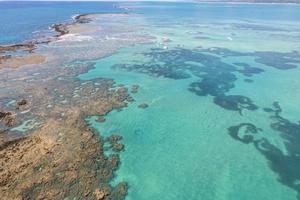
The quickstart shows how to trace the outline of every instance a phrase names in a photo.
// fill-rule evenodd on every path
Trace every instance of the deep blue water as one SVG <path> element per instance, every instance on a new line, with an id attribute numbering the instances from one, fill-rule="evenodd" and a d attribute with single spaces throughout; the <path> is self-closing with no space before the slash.
<path id="1" fill-rule="evenodd" d="M 0 44 L 17 43 L 33 37 L 37 35 L 39 31 L 47 31 L 49 26 L 54 23 L 70 21 L 72 15 L 83 13 L 104 12 L 120 12 L 129 11 L 118 8 L 117 5 L 131 8 L 130 12 L 138 13 L 156 18 L 162 17 L 172 19 L 175 21 L 179 18 L 191 18 L 204 21 L 208 19 L 223 19 L 235 19 L 253 20 L 258 19 L 283 21 L 281 20 L 296 21 L 300 19 L 299 6 L 285 4 L 279 5 L 261 5 L 255 4 L 251 5 L 213 4 L 202 3 L 197 5 L 193 3 L 146 2 L 131 2 L 129 3 L 123 2 L 49 2 L 6 1 L 0 3 Z"/>
<path id="2" fill-rule="evenodd" d="M 114 7 L 115 3 L 109 2 L 22 2 L 24 1 L 16 2 L 10 2 L 0 2 L 0 44 L 14 43 L 21 42 L 32 37 L 36 31 L 42 31 L 48 30 L 49 25 L 56 23 L 63 22 L 71 20 L 72 15 L 83 13 L 104 12 L 122 12 L 122 10 Z"/>

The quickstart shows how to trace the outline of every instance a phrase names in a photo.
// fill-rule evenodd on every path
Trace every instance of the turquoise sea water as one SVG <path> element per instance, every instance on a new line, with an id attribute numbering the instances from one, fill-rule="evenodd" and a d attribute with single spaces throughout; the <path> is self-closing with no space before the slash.
<path id="1" fill-rule="evenodd" d="M 140 91 L 133 95 L 136 101 L 120 112 L 114 111 L 107 116 L 104 123 L 97 122 L 92 118 L 87 121 L 105 137 L 115 132 L 123 136 L 126 149 L 121 155 L 121 165 L 114 181 L 128 181 L 130 187 L 127 199 L 133 200 L 174 199 L 204 200 L 223 199 L 276 199 L 280 200 L 297 199 L 299 190 L 300 170 L 299 147 L 300 127 L 299 123 L 300 115 L 299 103 L 300 97 L 299 67 L 300 61 L 300 26 L 298 18 L 300 6 L 290 5 L 245 5 L 223 4 L 169 4 L 127 3 L 126 5 L 145 17 L 145 31 L 156 37 L 156 44 L 142 45 L 122 50 L 111 56 L 96 61 L 95 68 L 78 77 L 85 80 L 100 77 L 111 78 L 130 87 L 135 84 L 140 84 Z M 137 108 L 140 103 L 146 103 L 150 106 L 145 109 Z"/>
<path id="2" fill-rule="evenodd" d="M 153 44 L 144 44 L 120 50 L 111 56 L 95 60 L 95 68 L 77 77 L 83 80 L 90 80 L 101 77 L 114 79 L 117 84 L 124 84 L 129 87 L 136 84 L 140 86 L 138 93 L 132 95 L 135 101 L 122 110 L 109 113 L 103 123 L 97 122 L 93 116 L 86 118 L 90 125 L 101 133 L 101 138 L 114 133 L 122 135 L 126 150 L 121 154 L 121 164 L 113 182 L 127 181 L 129 185 L 128 200 L 169 200 L 173 199 L 196 200 L 251 200 L 255 199 L 272 200 L 290 200 L 299 199 L 300 187 L 300 80 L 300 6 L 294 5 L 221 4 L 163 3 L 143 3 L 134 2 L 119 4 L 143 19 L 144 27 L 140 32 L 149 34 L 155 37 Z M 142 109 L 137 106 L 146 102 L 150 107 Z"/>

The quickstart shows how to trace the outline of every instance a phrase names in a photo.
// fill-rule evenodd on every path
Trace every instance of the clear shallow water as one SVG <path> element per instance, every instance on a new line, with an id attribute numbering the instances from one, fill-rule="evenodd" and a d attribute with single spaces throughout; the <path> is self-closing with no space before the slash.
<path id="1" fill-rule="evenodd" d="M 247 5 L 213 4 L 157 3 L 120 3 L 121 6 L 130 7 L 130 11 L 143 18 L 144 28 L 140 33 L 147 33 L 156 37 L 154 44 L 139 45 L 131 48 L 123 49 L 108 57 L 96 60 L 95 68 L 79 76 L 82 81 L 100 77 L 113 78 L 116 82 L 130 87 L 138 83 L 140 87 L 138 94 L 132 94 L 136 101 L 120 112 L 114 111 L 108 114 L 104 123 L 97 123 L 94 117 L 87 118 L 90 125 L 99 131 L 103 137 L 115 133 L 122 135 L 126 150 L 121 155 L 121 165 L 113 182 L 127 181 L 130 186 L 127 200 L 179 199 L 204 200 L 217 199 L 266 199 L 291 200 L 296 199 L 299 192 L 300 170 L 300 127 L 298 123 L 300 116 L 299 102 L 300 98 L 300 82 L 298 78 L 300 74 L 300 39 L 299 6 L 291 5 Z M 77 10 L 78 6 L 72 4 L 68 14 L 59 19 L 49 17 L 49 20 L 58 21 L 70 15 L 89 10 Z M 140 103 L 146 103 L 150 106 L 145 109 L 137 108 Z M 93 3 L 88 3 L 84 6 L 92 7 Z M 52 5 L 59 7 L 60 3 Z"/>
<path id="2" fill-rule="evenodd" d="M 279 5 L 236 5 L 220 4 L 216 5 L 125 3 L 136 12 L 144 15 L 146 25 L 143 31 L 150 33 L 156 37 L 156 43 L 152 45 L 142 45 L 122 50 L 111 56 L 96 61 L 95 68 L 78 77 L 85 80 L 100 77 L 111 78 L 130 87 L 135 84 L 140 84 L 140 91 L 133 95 L 136 101 L 120 112 L 114 111 L 107 116 L 104 123 L 96 122 L 94 118 L 88 118 L 90 125 L 101 132 L 104 137 L 115 132 L 123 136 L 126 149 L 121 155 L 121 166 L 114 181 L 128 181 L 130 187 L 127 199 L 133 200 L 142 199 L 254 199 L 297 199 L 300 163 L 299 157 L 300 111 L 298 106 L 300 82 L 297 80 L 300 74 L 299 65 L 299 23 L 296 19 L 298 6 Z M 145 109 L 137 108 L 140 103 L 146 103 L 150 106 Z"/>
<path id="3" fill-rule="evenodd" d="M 116 55 L 98 61 L 95 70 L 81 76 L 82 79 L 91 79 L 101 75 L 101 77 L 113 78 L 119 83 L 124 83 L 130 86 L 139 82 L 141 88 L 138 94 L 134 95 L 136 102 L 120 112 L 113 112 L 108 115 L 105 123 L 98 123 L 93 120 L 89 120 L 93 127 L 97 129 L 105 136 L 115 133 L 122 134 L 127 149 L 121 156 L 121 165 L 115 181 L 128 180 L 130 187 L 128 199 L 219 199 L 295 199 L 295 192 L 283 186 L 276 181 L 277 175 L 268 167 L 266 159 L 252 146 L 239 143 L 232 139 L 227 133 L 227 128 L 231 124 L 237 124 L 244 121 L 253 123 L 265 129 L 263 136 L 270 137 L 272 142 L 283 148 L 282 139 L 272 130 L 268 127 L 270 123 L 268 116 L 261 112 L 251 113 L 245 112 L 243 116 L 235 112 L 229 112 L 213 104 L 211 97 L 200 97 L 187 90 L 190 82 L 196 79 L 178 80 L 172 80 L 164 78 L 155 78 L 136 73 L 115 71 L 110 68 L 113 64 L 126 61 L 140 59 L 134 54 L 141 51 L 138 47 L 135 51 L 131 49 L 122 51 Z M 149 103 L 149 108 L 144 110 L 136 107 L 143 102 Z"/>

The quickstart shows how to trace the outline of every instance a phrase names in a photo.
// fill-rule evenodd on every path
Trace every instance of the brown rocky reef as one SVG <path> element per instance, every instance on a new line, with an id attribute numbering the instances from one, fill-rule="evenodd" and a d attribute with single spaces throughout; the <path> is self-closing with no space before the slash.
<path id="1" fill-rule="evenodd" d="M 143 37 L 133 37 L 128 32 L 128 26 L 121 23 L 112 23 L 101 28 L 109 31 L 98 34 L 128 33 L 127 37 L 123 34 L 120 40 L 94 40 L 104 45 L 102 52 L 96 45 L 95 50 L 89 46 L 92 42 L 75 42 L 69 43 L 60 38 L 46 41 L 41 52 L 39 46 L 40 42 L 0 47 L 0 189 L 1 199 L 9 200 L 20 199 L 96 199 L 117 200 L 124 199 L 127 192 L 127 183 L 121 182 L 114 187 L 109 184 L 119 164 L 119 154 L 125 147 L 118 141 L 113 141 L 109 147 L 114 152 L 110 155 L 104 155 L 104 142 L 108 142 L 100 136 L 100 133 L 89 128 L 85 120 L 87 116 L 102 116 L 103 122 L 107 113 L 114 109 L 121 110 L 134 100 L 129 94 L 127 88 L 116 84 L 113 80 L 98 78 L 91 80 L 78 80 L 78 75 L 86 72 L 94 67 L 93 63 L 82 61 L 94 59 L 109 55 L 121 47 L 125 47 L 148 40 Z M 55 25 L 58 37 L 69 32 L 79 34 L 82 29 L 91 31 L 91 27 L 86 28 L 90 19 L 98 14 L 77 16 L 74 23 Z M 122 16 L 114 14 L 101 15 L 97 17 L 104 17 L 111 20 Z M 137 92 L 138 86 L 133 88 L 133 93 Z M 26 64 L 31 66 L 17 68 Z M 125 42 L 124 37 L 131 38 Z M 17 69 L 11 71 L 11 66 Z M 123 18 L 121 22 L 127 22 Z M 83 58 L 79 62 L 77 58 Z"/>
<path id="2" fill-rule="evenodd" d="M 109 183 L 119 165 L 119 152 L 125 148 L 123 144 L 118 143 L 114 136 L 110 137 L 113 145 L 111 147 L 116 153 L 109 156 L 103 154 L 103 142 L 97 132 L 90 129 L 83 118 L 89 115 L 104 115 L 113 109 L 120 109 L 126 106 L 129 98 L 128 90 L 124 87 L 116 87 L 114 81 L 107 79 L 95 79 L 91 81 L 80 81 L 76 79 L 58 80 L 51 79 L 46 82 L 32 85 L 19 85 L 20 92 L 18 96 L 22 95 L 23 98 L 15 99 L 16 103 L 9 106 L 2 106 L 0 117 L 1 122 L 7 129 L 0 134 L 0 192 L 3 199 L 62 199 L 66 198 L 89 199 L 110 199 L 114 200 L 123 199 L 127 192 L 127 184 L 122 182 L 113 188 Z M 25 136 L 11 131 L 11 126 L 16 127 L 29 118 L 39 122 L 38 126 L 31 128 Z M 4 107 L 12 111 L 4 111 Z"/>

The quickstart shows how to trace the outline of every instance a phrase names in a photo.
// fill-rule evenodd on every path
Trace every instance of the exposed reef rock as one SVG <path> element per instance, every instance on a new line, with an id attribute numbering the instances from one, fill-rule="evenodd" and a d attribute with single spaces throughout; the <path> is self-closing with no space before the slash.
<path id="1" fill-rule="evenodd" d="M 119 152 L 124 149 L 124 145 L 119 142 L 112 142 L 111 147 L 115 153 L 109 156 L 104 155 L 103 142 L 98 132 L 88 127 L 85 120 L 87 116 L 104 116 L 114 109 L 120 110 L 133 100 L 126 87 L 117 88 L 113 80 L 98 78 L 83 81 L 78 79 L 78 75 L 86 72 L 94 67 L 94 63 L 82 61 L 100 58 L 111 54 L 120 48 L 149 41 L 149 38 L 133 33 L 138 27 L 127 24 L 126 14 L 90 14 L 75 17 L 75 23 L 54 26 L 59 35 L 49 38 L 43 41 L 31 42 L 27 44 L 6 46 L 0 48 L 0 84 L 3 89 L 0 92 L 0 190 L 1 198 L 6 200 L 21 199 L 94 199 L 119 200 L 124 199 L 128 188 L 126 182 L 121 182 L 114 187 L 109 184 L 119 164 Z M 105 24 L 100 28 L 89 23 L 95 17 L 104 17 Z M 123 36 L 112 40 L 103 40 L 104 36 L 110 37 L 118 34 Z M 98 31 L 94 38 L 87 34 L 96 30 Z M 106 23 L 110 20 L 115 22 L 117 16 L 121 23 Z M 17 68 L 27 64 L 31 66 Z M 45 44 L 40 48 L 41 43 Z"/>
<path id="2" fill-rule="evenodd" d="M 0 127 L 3 126 L 1 127 L 5 126 L 8 127 L 12 127 L 14 123 L 14 120 L 13 113 L 8 111 L 0 111 Z"/>
<path id="3" fill-rule="evenodd" d="M 27 100 L 23 99 L 19 101 L 18 101 L 16 105 L 16 109 L 19 110 L 24 110 L 27 106 L 28 108 L 29 104 Z"/>
<path id="4" fill-rule="evenodd" d="M 36 48 L 36 43 L 32 42 L 28 42 L 30 43 L 21 44 L 17 44 L 4 46 L 0 46 L 0 69 L 3 68 L 7 67 L 12 68 L 16 68 L 22 65 L 29 64 L 36 64 L 44 62 L 46 58 L 45 57 L 44 55 L 31 55 L 29 54 L 33 53 Z M 24 55 L 13 56 L 10 54 L 14 52 L 20 52 Z"/>
<path id="5" fill-rule="evenodd" d="M 1 120 L 6 117 L 11 115 L 11 112 L 9 112 L 1 111 L 0 114 L 0 118 Z"/>
<path id="6" fill-rule="evenodd" d="M 66 24 L 54 24 L 50 26 L 52 27 L 51 28 L 57 32 L 59 34 L 57 35 L 58 37 L 63 35 L 69 33 L 69 32 L 68 28 Z"/>
<path id="7" fill-rule="evenodd" d="M 83 121 L 78 121 L 79 118 L 72 116 L 65 121 L 49 120 L 43 127 L 30 135 L 24 138 L 16 140 L 9 144 L 5 143 L 1 146 L 0 154 L 1 156 L 0 189 L 3 199 L 15 199 L 19 198 L 32 199 L 62 199 L 67 197 L 72 198 L 93 198 L 93 191 L 99 187 L 99 179 L 101 188 L 109 191 L 105 197 L 109 200 L 115 189 L 107 184 L 113 175 L 113 171 L 117 168 L 118 162 L 111 162 L 111 159 L 117 159 L 117 157 L 111 158 L 104 157 L 103 153 L 103 149 L 98 138 L 86 128 Z M 107 170 L 105 176 L 97 172 L 99 170 Z"/>
<path id="8" fill-rule="evenodd" d="M 61 66 L 53 57 L 47 64 L 35 65 L 26 69 L 18 68 L 16 73 L 0 73 L 0 77 L 6 77 L 0 80 L 0 84 L 6 89 L 0 92 L 0 191 L 2 198 L 7 200 L 16 199 L 63 199 L 67 198 L 120 200 L 125 198 L 128 188 L 126 182 L 121 182 L 114 187 L 109 184 L 119 164 L 119 152 L 123 151 L 125 146 L 119 142 L 118 137 L 111 137 L 111 148 L 115 153 L 109 156 L 104 155 L 103 142 L 99 137 L 99 133 L 90 129 L 84 119 L 88 116 L 104 116 L 113 109 L 121 109 L 127 106 L 128 102 L 132 102 L 134 98 L 130 96 L 126 87 L 116 87 L 115 82 L 109 79 L 96 78 L 92 80 L 82 81 L 75 77 L 95 67 L 91 62 L 75 62 L 75 58 L 63 60 L 68 67 Z M 107 55 L 115 50 L 111 50 L 99 55 Z M 5 55 L 5 59 L 9 58 L 11 63 L 13 57 Z M 36 56 L 35 51 L 27 55 Z M 91 56 L 99 57 L 98 53 Z M 115 49 L 121 48 L 119 44 Z M 81 17 L 81 23 L 85 23 Z M 47 48 L 51 49 L 50 43 Z M 126 46 L 132 43 L 122 45 Z"/>
<path id="9" fill-rule="evenodd" d="M 19 106 L 23 106 L 27 104 L 27 100 L 23 99 L 21 101 L 17 102 L 18 107 Z"/>
<path id="10" fill-rule="evenodd" d="M 57 87 L 57 92 L 62 92 L 65 87 L 72 90 L 80 84 L 81 86 L 81 99 L 89 98 L 89 100 L 82 101 L 69 99 L 70 105 L 65 106 L 51 97 L 56 94 L 49 94 L 33 101 L 33 104 L 28 104 L 27 100 L 23 99 L 17 102 L 17 106 L 23 106 L 30 105 L 31 112 L 27 113 L 27 117 L 34 118 L 43 121 L 43 125 L 25 137 L 12 138 L 8 135 L 2 138 L 0 144 L 0 191 L 4 199 L 15 199 L 19 198 L 32 199 L 51 199 L 76 198 L 123 199 L 127 192 L 127 188 L 122 184 L 115 187 L 110 187 L 109 182 L 118 166 L 119 160 L 117 154 L 110 157 L 103 156 L 103 144 L 99 139 L 86 124 L 83 116 L 96 114 L 103 115 L 115 108 L 120 108 L 126 106 L 125 102 L 128 95 L 126 87 L 110 93 L 110 88 L 113 87 L 114 82 L 110 80 L 103 80 L 99 79 L 97 84 L 98 88 L 97 92 L 92 95 L 93 86 L 98 81 L 81 83 L 72 81 L 66 84 L 54 84 L 47 87 Z M 113 135 L 109 138 L 113 149 L 117 152 L 121 151 L 125 148 L 123 144 L 118 143 L 121 137 Z M 10 119 L 12 114 L 9 112 L 1 112 L 1 120 Z M 45 103 L 55 105 L 51 111 L 44 107 L 40 106 Z M 106 191 L 102 198 L 99 191 Z M 16 116 L 22 118 L 19 112 Z M 63 94 L 68 97 L 68 92 Z M 60 113 L 64 113 L 63 117 Z M 30 94 L 27 94 L 29 99 Z M 45 99 L 43 104 L 42 99 Z"/>
<path id="11" fill-rule="evenodd" d="M 32 54 L 28 55 L 18 56 L 6 56 L 2 58 L 0 57 L 0 69 L 3 68 L 17 68 L 24 65 L 30 65 L 44 63 L 42 62 L 46 61 L 46 57 L 45 55 L 37 54 L 34 55 Z"/>
<path id="12" fill-rule="evenodd" d="M 34 51 L 33 50 L 37 47 L 36 46 L 34 43 L 28 43 L 24 44 L 17 44 L 4 46 L 0 46 L 0 54 L 8 52 L 13 52 L 21 50 L 21 51 L 25 51 L 30 53 Z"/>
<path id="13" fill-rule="evenodd" d="M 77 33 L 84 32 L 84 29 L 88 30 L 88 27 L 82 28 L 76 25 L 84 24 L 88 23 L 92 21 L 94 17 L 102 16 L 102 15 L 106 16 L 110 14 L 100 14 L 94 13 L 96 14 L 86 14 L 78 15 L 74 17 L 74 21 L 70 23 L 60 23 L 51 25 L 50 28 L 59 34 L 57 34 L 51 37 L 44 38 L 38 39 L 35 41 L 30 41 L 26 43 L 8 45 L 0 46 L 0 68 L 15 68 L 19 67 L 23 65 L 28 65 L 39 64 L 45 62 L 48 56 L 39 54 L 31 55 L 37 48 L 41 44 L 45 44 L 59 40 L 63 36 L 70 33 L 76 34 Z M 14 52 L 18 52 L 23 53 L 20 55 L 13 55 Z M 118 14 L 121 15 L 126 15 L 124 14 Z"/>

